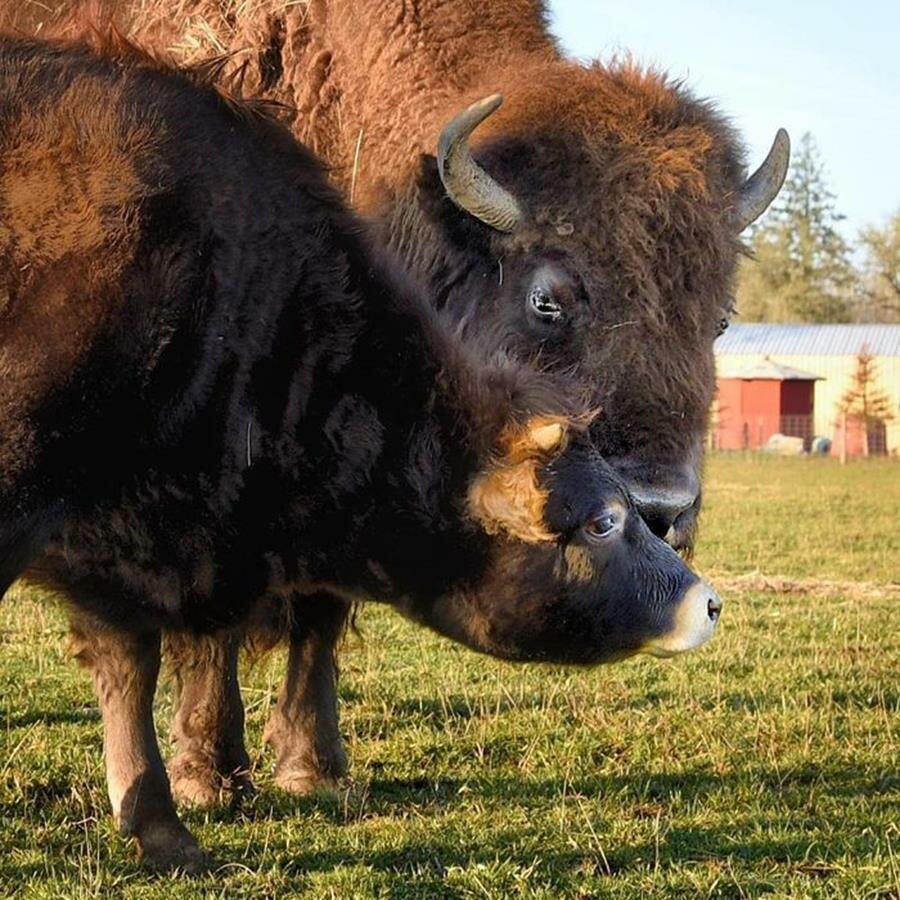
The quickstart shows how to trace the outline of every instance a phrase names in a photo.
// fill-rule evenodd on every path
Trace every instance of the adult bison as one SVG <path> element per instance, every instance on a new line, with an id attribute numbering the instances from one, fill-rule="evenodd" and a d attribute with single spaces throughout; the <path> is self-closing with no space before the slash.
<path id="1" fill-rule="evenodd" d="M 114 18 L 126 33 L 184 59 L 227 51 L 221 71 L 241 76 L 245 91 L 279 98 L 294 132 L 323 157 L 335 178 L 464 336 L 493 335 L 496 346 L 589 387 L 603 412 L 591 429 L 593 441 L 626 481 L 649 527 L 679 549 L 692 546 L 699 507 L 702 440 L 714 384 L 712 344 L 731 314 L 733 274 L 742 230 L 766 209 L 783 181 L 789 152 L 782 132 L 762 167 L 747 180 L 739 142 L 723 115 L 662 74 L 627 63 L 585 65 L 563 58 L 548 31 L 543 0 L 390 0 L 362 4 L 358 0 L 260 1 L 236 5 L 210 0 L 117 0 L 115 4 L 93 1 L 93 16 Z M 347 604 L 337 603 L 293 620 L 288 676 L 266 733 L 278 756 L 276 779 L 285 788 L 301 791 L 344 772 L 346 763 L 337 726 L 332 656 Z M 184 698 L 173 727 L 180 752 L 171 764 L 175 792 L 188 799 L 209 803 L 219 795 L 220 776 L 246 770 L 234 660 L 240 634 L 217 644 L 169 643 Z M 65 13 L 80 5 L 72 0 L 56 4 Z"/>
<path id="2" fill-rule="evenodd" d="M 367 241 L 309 153 L 257 110 L 229 100 L 194 76 L 167 70 L 128 47 L 86 48 L 0 40 L 0 372 L 0 594 L 20 574 L 63 595 L 73 607 L 76 653 L 93 674 L 102 712 L 108 785 L 115 817 L 153 865 L 202 868 L 206 858 L 175 812 L 153 729 L 152 702 L 159 665 L 160 628 L 200 632 L 228 628 L 268 595 L 303 590 L 307 607 L 321 602 L 315 590 L 394 603 L 406 614 L 469 646 L 505 658 L 597 663 L 644 651 L 668 656 L 700 644 L 713 634 L 720 601 L 643 522 L 619 476 L 600 459 L 553 380 L 516 365 L 487 362 L 477 341 L 464 347 Z"/>

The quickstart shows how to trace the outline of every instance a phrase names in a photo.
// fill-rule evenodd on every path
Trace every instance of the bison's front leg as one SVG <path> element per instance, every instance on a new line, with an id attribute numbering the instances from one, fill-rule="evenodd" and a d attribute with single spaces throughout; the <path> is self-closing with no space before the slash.
<path id="1" fill-rule="evenodd" d="M 221 801 L 225 790 L 247 795 L 254 790 L 249 774 L 250 760 L 244 742 L 244 711 L 238 681 L 237 663 L 242 634 L 237 632 L 225 632 L 210 636 L 198 636 L 170 633 L 165 636 L 165 657 L 175 676 L 180 699 L 172 726 L 172 735 L 178 750 L 168 767 L 173 793 L 178 800 L 196 806 L 209 807 Z"/>
<path id="2" fill-rule="evenodd" d="M 347 758 L 338 728 L 336 646 L 343 632 L 351 605 L 327 593 L 295 598 L 294 619 L 291 630 L 287 673 L 275 708 L 267 724 L 264 737 L 276 752 L 275 782 L 283 789 L 296 794 L 308 794 L 321 787 L 334 787 L 347 772 Z"/>
<path id="3" fill-rule="evenodd" d="M 166 869 L 179 868 L 192 872 L 205 871 L 211 861 L 177 816 L 157 741 L 151 712 L 160 664 L 160 636 L 158 631 L 132 632 L 114 629 L 86 616 L 78 615 L 72 621 L 72 649 L 79 662 L 91 671 L 99 701 L 104 729 L 104 749 L 109 795 L 115 819 L 122 833 L 137 839 L 143 861 L 155 868 Z"/>

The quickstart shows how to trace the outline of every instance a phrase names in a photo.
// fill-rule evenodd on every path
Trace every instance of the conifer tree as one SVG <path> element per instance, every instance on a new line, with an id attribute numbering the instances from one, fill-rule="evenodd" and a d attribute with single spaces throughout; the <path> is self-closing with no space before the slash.
<path id="1" fill-rule="evenodd" d="M 753 258 L 743 262 L 737 297 L 737 308 L 743 320 L 822 322 L 850 321 L 852 312 L 852 298 L 856 279 L 847 244 L 837 227 L 844 217 L 836 210 L 835 197 L 826 184 L 823 165 L 812 134 L 805 133 L 799 142 L 786 182 L 773 209 L 753 231 L 750 242 Z"/>
<path id="2" fill-rule="evenodd" d="M 880 228 L 872 227 L 864 228 L 860 234 L 860 241 L 865 253 L 862 283 L 856 317 L 859 321 L 886 322 L 900 322 L 900 209 Z"/>
<path id="3" fill-rule="evenodd" d="M 838 402 L 838 410 L 844 420 L 852 420 L 858 422 L 862 428 L 864 444 L 864 455 L 869 456 L 869 434 L 877 427 L 893 419 L 892 403 L 887 394 L 878 387 L 878 371 L 876 359 L 867 346 L 863 346 L 856 358 L 856 366 L 850 386 Z M 842 438 L 846 441 L 846 432 Z"/>

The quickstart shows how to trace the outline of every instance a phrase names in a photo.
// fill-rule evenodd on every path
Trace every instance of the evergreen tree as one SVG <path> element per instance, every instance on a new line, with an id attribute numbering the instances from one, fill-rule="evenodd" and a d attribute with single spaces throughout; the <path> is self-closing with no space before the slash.
<path id="1" fill-rule="evenodd" d="M 856 317 L 860 321 L 885 322 L 900 322 L 900 209 L 889 220 L 883 228 L 869 227 L 860 232 L 860 242 L 865 252 L 862 283 Z"/>
<path id="2" fill-rule="evenodd" d="M 836 209 L 835 196 L 827 187 L 821 160 L 812 135 L 805 133 L 796 149 L 787 180 L 774 207 L 754 230 L 750 240 L 753 257 L 743 263 L 740 274 L 737 301 L 738 310 L 744 320 L 825 322 L 850 321 L 856 279 L 847 244 L 838 230 L 838 223 L 844 218 Z"/>
<path id="3" fill-rule="evenodd" d="M 879 426 L 893 419 L 893 412 L 891 400 L 878 386 L 878 370 L 874 355 L 869 351 L 868 347 L 863 346 L 857 356 L 857 363 L 850 386 L 838 402 L 838 413 L 847 419 L 857 421 L 862 426 L 864 445 L 864 455 L 869 456 L 869 434 Z"/>

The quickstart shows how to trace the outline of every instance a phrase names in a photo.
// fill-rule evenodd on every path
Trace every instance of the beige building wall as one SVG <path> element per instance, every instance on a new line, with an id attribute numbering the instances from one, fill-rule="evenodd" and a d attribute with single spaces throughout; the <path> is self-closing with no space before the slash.
<path id="1" fill-rule="evenodd" d="M 856 366 L 856 356 L 787 355 L 771 354 L 770 358 L 777 363 L 810 372 L 822 376 L 824 380 L 816 382 L 814 406 L 815 431 L 817 435 L 833 436 L 837 403 L 850 385 Z M 895 418 L 887 424 L 887 445 L 889 453 L 900 454 L 900 357 L 876 357 L 878 373 L 878 387 L 890 397 Z M 756 354 L 723 354 L 716 354 L 716 363 L 719 376 L 733 375 L 740 370 L 760 361 L 762 357 Z"/>

